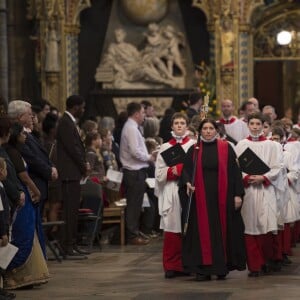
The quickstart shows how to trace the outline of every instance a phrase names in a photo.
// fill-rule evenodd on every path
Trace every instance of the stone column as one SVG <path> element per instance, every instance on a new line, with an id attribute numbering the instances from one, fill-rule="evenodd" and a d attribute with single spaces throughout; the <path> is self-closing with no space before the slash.
<path id="1" fill-rule="evenodd" d="M 239 66 L 238 72 L 239 74 L 239 94 L 238 92 L 240 104 L 241 103 L 249 99 L 250 96 L 252 95 L 253 91 L 250 78 L 252 78 L 253 74 L 251 66 L 252 63 L 249 58 L 252 57 L 252 46 L 250 42 L 249 32 L 245 31 L 240 31 L 239 36 L 239 62 L 238 66 Z"/>
<path id="2" fill-rule="evenodd" d="M 6 0 L 0 0 L 0 90 L 1 95 L 6 102 L 8 99 L 8 58 L 7 31 L 7 13 Z"/>

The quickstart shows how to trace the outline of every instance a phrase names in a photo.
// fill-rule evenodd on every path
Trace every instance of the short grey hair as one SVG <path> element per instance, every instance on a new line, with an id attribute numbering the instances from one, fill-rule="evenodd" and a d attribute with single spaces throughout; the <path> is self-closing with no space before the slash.
<path id="1" fill-rule="evenodd" d="M 107 129 L 111 131 L 112 132 L 115 127 L 115 121 L 112 117 L 108 116 L 104 116 L 100 121 L 100 128 L 103 129 Z"/>
<path id="2" fill-rule="evenodd" d="M 26 112 L 28 108 L 31 108 L 31 104 L 28 102 L 21 100 L 14 100 L 8 103 L 8 117 L 15 119 Z"/>
<path id="3" fill-rule="evenodd" d="M 149 117 L 147 119 L 146 117 L 143 125 L 144 133 L 144 137 L 147 138 L 152 138 L 158 135 L 160 126 L 159 120 L 157 118 Z"/>
<path id="4" fill-rule="evenodd" d="M 262 112 L 267 109 L 271 109 L 275 114 L 275 107 L 274 107 L 270 105 L 265 105 L 263 108 Z"/>

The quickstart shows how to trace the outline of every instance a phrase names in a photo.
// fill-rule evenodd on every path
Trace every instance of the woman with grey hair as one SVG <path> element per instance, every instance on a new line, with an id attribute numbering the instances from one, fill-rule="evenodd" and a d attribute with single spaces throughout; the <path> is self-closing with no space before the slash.
<path id="1" fill-rule="evenodd" d="M 113 132 L 113 131 L 115 127 L 115 121 L 112 117 L 108 116 L 103 116 L 105 117 L 101 118 L 99 126 L 102 129 L 107 129 L 111 132 Z"/>
<path id="2" fill-rule="evenodd" d="M 155 118 L 149 117 L 150 118 L 146 118 L 143 125 L 144 137 L 147 138 L 153 138 L 157 136 L 158 136 L 159 130 L 159 120 Z"/>

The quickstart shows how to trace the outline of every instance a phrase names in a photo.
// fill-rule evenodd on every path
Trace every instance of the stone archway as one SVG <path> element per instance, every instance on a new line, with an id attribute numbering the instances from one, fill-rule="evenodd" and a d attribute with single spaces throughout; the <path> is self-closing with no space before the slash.
<path id="1" fill-rule="evenodd" d="M 253 34 L 254 82 L 254 88 L 256 95 L 260 100 L 262 106 L 268 104 L 275 106 L 280 117 L 284 116 L 287 109 L 291 108 L 294 113 L 293 117 L 295 118 L 300 106 L 300 71 L 300 16 L 299 3 L 282 1 L 267 8 L 261 6 L 253 12 L 251 22 L 254 29 Z M 286 45 L 280 45 L 277 41 L 277 34 L 283 30 L 285 30 L 291 33 L 291 42 Z"/>

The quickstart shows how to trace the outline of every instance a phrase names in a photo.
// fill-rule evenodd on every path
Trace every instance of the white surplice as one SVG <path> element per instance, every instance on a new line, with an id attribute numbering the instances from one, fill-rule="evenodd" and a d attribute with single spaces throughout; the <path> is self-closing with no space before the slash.
<path id="1" fill-rule="evenodd" d="M 274 147 L 277 147 L 279 152 L 280 152 L 281 166 L 281 172 L 280 176 L 282 177 L 282 181 L 283 185 L 281 186 L 275 186 L 275 191 L 277 203 L 277 222 L 278 228 L 279 230 L 283 230 L 285 221 L 285 209 L 287 206 L 290 198 L 288 188 L 288 183 L 287 172 L 286 168 L 284 164 L 284 156 L 283 149 L 281 144 L 277 142 L 272 142 L 274 143 Z"/>
<path id="2" fill-rule="evenodd" d="M 167 180 L 167 174 L 169 167 L 167 166 L 160 153 L 164 151 L 173 146 L 173 145 L 168 142 L 162 145 L 158 154 L 156 162 L 155 173 L 155 195 L 158 197 L 159 213 L 161 217 L 160 228 L 166 231 L 176 233 L 182 232 L 181 221 L 181 206 L 178 191 L 178 180 Z M 186 143 L 181 145 L 185 152 L 195 143 L 195 140 L 190 140 Z"/>
<path id="3" fill-rule="evenodd" d="M 287 170 L 287 178 L 288 182 L 286 191 L 287 191 L 286 199 L 288 200 L 284 202 L 283 211 L 282 209 L 283 214 L 283 218 L 285 223 L 291 223 L 300 220 L 300 211 L 299 194 L 297 191 L 297 184 L 299 180 L 299 170 L 297 162 L 297 157 L 293 155 L 288 151 L 284 151 L 284 165 Z"/>
<path id="4" fill-rule="evenodd" d="M 293 157 L 295 157 L 296 162 L 299 173 L 300 171 L 300 142 L 298 141 L 288 141 L 284 146 L 284 150 L 290 152 Z M 295 188 L 298 194 L 300 195 L 300 175 L 299 177 L 296 184 L 295 183 Z"/>
<path id="5" fill-rule="evenodd" d="M 231 137 L 237 142 L 241 141 L 241 140 L 246 138 L 249 134 L 249 130 L 247 125 L 248 124 L 243 121 L 235 117 L 235 118 L 234 122 L 228 124 L 224 124 L 225 130 L 227 134 Z"/>
<path id="6" fill-rule="evenodd" d="M 254 185 L 252 184 L 245 188 L 245 194 L 241 212 L 245 225 L 245 233 L 252 235 L 259 235 L 271 232 L 277 232 L 277 220 L 278 216 L 277 205 L 277 199 L 275 191 L 275 187 L 280 190 L 284 190 L 284 179 L 282 175 L 282 170 L 283 166 L 282 161 L 282 153 L 280 150 L 280 145 L 276 146 L 274 142 L 269 140 L 259 141 L 254 141 L 245 139 L 236 144 L 236 151 L 238 158 L 248 147 L 269 166 L 270 171 L 264 174 L 263 174 L 271 184 L 266 186 L 262 184 L 258 185 Z M 243 179 L 247 174 L 243 173 Z"/>

